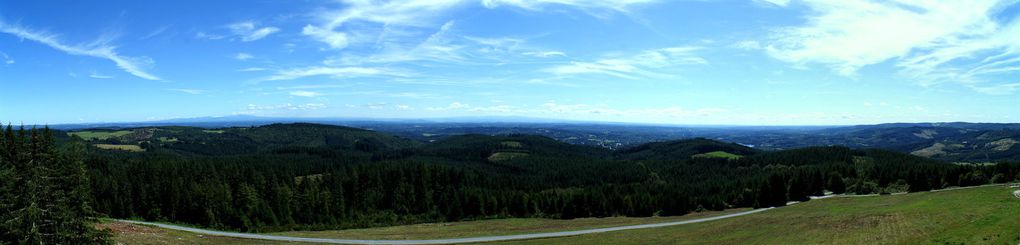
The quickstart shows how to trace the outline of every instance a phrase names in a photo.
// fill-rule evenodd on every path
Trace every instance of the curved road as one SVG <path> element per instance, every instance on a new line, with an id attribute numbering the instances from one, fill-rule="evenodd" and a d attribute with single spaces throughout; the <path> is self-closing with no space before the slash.
<path id="1" fill-rule="evenodd" d="M 179 226 L 159 223 L 127 220 L 116 220 L 120 222 L 155 226 L 168 229 L 178 230 L 207 235 L 240 238 L 244 238 L 277 241 L 346 244 L 447 244 L 504 241 L 573 236 L 587 234 L 634 229 L 651 228 L 679 225 L 710 221 L 746 215 L 766 211 L 773 208 L 764 208 L 724 215 L 682 221 L 648 224 L 582 230 L 514 235 L 444 239 L 422 240 L 365 240 L 345 239 L 311 238 L 280 236 L 218 231 Z"/>
<path id="2" fill-rule="evenodd" d="M 163 228 L 190 232 L 200 234 L 215 236 L 255 239 L 275 241 L 344 244 L 443 244 L 489 242 L 546 238 L 561 237 L 625 230 L 662 227 L 704 222 L 752 214 L 769 210 L 774 208 L 763 208 L 718 216 L 680 221 L 615 227 L 557 232 L 523 234 L 517 235 L 490 236 L 463 238 L 420 240 L 369 240 L 347 239 L 312 238 L 281 236 L 219 231 L 194 228 L 167 224 L 128 220 L 115 220 L 121 222 L 155 226 Z M 811 198 L 816 199 L 834 197 L 855 197 L 878 196 L 876 195 L 831 195 Z M 1003 185 L 1001 184 L 935 190 L 931 192 L 967 189 L 981 187 Z M 1013 194 L 1020 198 L 1020 189 Z M 795 204 L 798 202 L 791 202 L 787 205 Z"/>

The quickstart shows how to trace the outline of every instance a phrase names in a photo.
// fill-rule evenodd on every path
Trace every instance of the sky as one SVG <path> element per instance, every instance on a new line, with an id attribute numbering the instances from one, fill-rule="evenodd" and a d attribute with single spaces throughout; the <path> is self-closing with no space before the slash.
<path id="1" fill-rule="evenodd" d="M 511 116 L 571 120 L 676 124 L 777 125 L 839 125 L 899 122 L 1017 122 L 1020 117 L 1020 26 L 1018 1 L 811 1 L 789 0 L 716 1 L 650 0 L 518 0 L 310 1 L 282 0 L 204 1 L 41 1 L 0 1 L 0 121 L 18 124 L 47 124 L 145 121 L 196 117 L 246 115 L 273 117 L 426 118 Z"/>

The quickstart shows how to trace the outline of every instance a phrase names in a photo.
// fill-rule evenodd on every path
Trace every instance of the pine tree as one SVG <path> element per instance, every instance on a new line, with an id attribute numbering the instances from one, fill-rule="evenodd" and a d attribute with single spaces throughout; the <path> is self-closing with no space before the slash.
<path id="1" fill-rule="evenodd" d="M 0 144 L 0 168 L 0 188 L 8 188 L 5 183 L 13 183 L 16 188 L 1 197 L 3 211 L 0 227 L 4 232 L 0 237 L 0 243 L 37 244 L 98 244 L 109 243 L 109 233 L 105 231 L 98 231 L 93 227 L 97 221 L 88 201 L 91 194 L 82 158 L 84 151 L 81 143 L 71 144 L 71 150 L 58 153 L 52 131 L 46 128 L 40 132 L 33 128 L 27 137 L 23 128 L 15 135 L 9 125 Z M 3 175 L 11 174 L 9 169 L 13 169 L 13 176 L 9 178 Z"/>
<path id="2" fill-rule="evenodd" d="M 826 189 L 827 189 L 835 194 L 841 194 L 846 192 L 846 184 L 843 179 L 839 172 L 834 172 L 829 173 L 828 179 L 826 183 Z"/>
<path id="3" fill-rule="evenodd" d="M 55 167 L 59 182 L 57 186 L 63 194 L 57 201 L 61 210 L 61 224 L 58 235 L 61 241 L 71 244 L 90 244 L 103 243 L 109 240 L 110 235 L 108 231 L 94 229 L 94 224 L 98 222 L 97 214 L 91 207 L 91 194 L 90 185 L 84 163 L 85 145 L 79 141 L 74 141 L 69 144 L 66 150 L 59 154 L 59 165 Z M 49 135 L 49 129 L 45 130 Z M 48 136 L 51 140 L 53 136 Z"/>

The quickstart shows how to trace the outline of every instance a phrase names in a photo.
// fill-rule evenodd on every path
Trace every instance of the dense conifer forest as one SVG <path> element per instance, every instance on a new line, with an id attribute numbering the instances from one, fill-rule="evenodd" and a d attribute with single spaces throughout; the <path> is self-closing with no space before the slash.
<path id="1" fill-rule="evenodd" d="M 230 128 L 214 131 L 183 127 L 138 129 L 122 137 L 92 141 L 98 142 L 142 145 L 144 153 L 90 148 L 86 162 L 95 210 L 110 217 L 175 222 L 220 229 L 263 232 L 302 229 L 338 229 L 415 223 L 515 217 L 536 217 L 566 219 L 583 217 L 677 215 L 700 211 L 744 207 L 771 207 L 830 193 L 870 194 L 917 191 L 1011 181 L 1020 173 L 1020 164 L 957 165 L 885 150 L 857 150 L 838 146 L 814 147 L 782 151 L 758 151 L 744 146 L 703 139 L 651 143 L 617 151 L 563 143 L 546 137 L 527 135 L 464 135 L 423 143 L 360 129 L 310 124 L 281 124 L 258 127 Z M 740 156 L 735 158 L 693 157 L 710 152 L 723 152 Z"/>
<path id="2" fill-rule="evenodd" d="M 110 234 L 93 228 L 98 217 L 153 220 L 248 232 L 339 229 L 418 223 L 516 217 L 536 217 L 562 219 L 616 216 L 670 216 L 702 211 L 744 207 L 756 208 L 782 206 L 791 201 L 810 201 L 809 197 L 830 194 L 867 194 L 926 191 L 954 186 L 969 186 L 1012 181 L 1020 176 L 1020 163 L 1005 162 L 991 165 L 958 165 L 886 150 L 857 150 L 839 146 L 814 147 L 781 151 L 759 151 L 742 145 L 699 139 L 651 143 L 616 151 L 600 148 L 568 144 L 537 135 L 458 135 L 434 142 L 419 142 L 361 129 L 310 124 L 278 124 L 269 126 L 212 130 L 185 127 L 139 128 L 115 137 L 82 139 L 80 134 L 41 129 L 15 130 L 8 126 L 0 139 L 0 239 L 13 243 L 106 243 Z M 140 145 L 143 151 L 100 149 L 99 144 Z"/>
<path id="3" fill-rule="evenodd" d="M 108 232 L 97 230 L 94 225 L 97 221 L 98 214 L 92 210 L 92 193 L 84 160 L 85 156 L 85 145 L 80 141 L 71 141 L 58 146 L 52 131 L 48 129 L 15 130 L 8 125 L 0 138 L 0 244 L 97 244 L 110 243 Z"/>

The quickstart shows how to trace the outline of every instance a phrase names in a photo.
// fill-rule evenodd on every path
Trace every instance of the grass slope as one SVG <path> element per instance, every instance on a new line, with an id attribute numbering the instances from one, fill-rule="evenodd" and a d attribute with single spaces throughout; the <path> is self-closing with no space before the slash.
<path id="1" fill-rule="evenodd" d="M 137 145 L 114 144 L 95 144 L 96 147 L 101 149 L 112 150 L 117 150 L 135 152 L 141 152 L 146 151 Z"/>
<path id="2" fill-rule="evenodd" d="M 999 186 L 960 190 L 887 196 L 822 199 L 748 216 L 711 222 L 661 228 L 634 230 L 561 238 L 514 242 L 512 243 L 573 244 L 936 244 L 1018 244 L 1020 238 L 1020 200 L 1012 195 L 1013 190 Z"/>
<path id="3" fill-rule="evenodd" d="M 714 152 L 710 152 L 699 154 L 694 155 L 691 157 L 696 158 L 719 158 L 734 159 L 738 159 L 742 157 L 741 155 L 734 154 L 723 151 L 712 151 Z"/>
<path id="4" fill-rule="evenodd" d="M 682 216 L 666 217 L 619 217 L 597 218 L 584 218 L 568 220 L 525 218 L 517 218 L 443 223 L 421 224 L 385 227 L 328 231 L 301 231 L 270 233 L 272 235 L 324 238 L 367 239 L 385 239 L 390 240 L 461 238 L 470 237 L 508 235 L 588 229 L 642 224 L 678 221 L 715 216 L 744 211 L 749 209 L 736 209 L 724 211 L 696 213 Z"/>
<path id="5" fill-rule="evenodd" d="M 569 237 L 506 242 L 512 244 L 933 244 L 1017 244 L 1020 240 L 1020 198 L 1013 197 L 1013 189 L 996 186 L 969 189 L 884 196 L 821 199 L 751 215 L 709 222 L 659 228 L 631 230 Z M 509 219 L 414 225 L 335 231 L 305 231 L 272 233 L 278 235 L 309 237 L 365 239 L 422 239 L 449 238 L 559 231 L 673 221 L 722 214 L 715 212 L 676 217 L 628 218 L 596 218 L 565 220 L 531 219 Z M 202 244 L 260 244 L 264 241 L 202 236 L 194 234 L 133 225 L 115 228 L 115 241 L 132 244 L 179 243 Z M 125 225 L 105 223 L 104 227 Z"/>
<path id="6" fill-rule="evenodd" d="M 104 140 L 106 139 L 120 137 L 131 133 L 131 131 L 125 130 L 121 130 L 117 131 L 87 131 L 71 132 L 67 133 L 69 136 L 74 135 L 78 136 L 85 140 Z"/>

